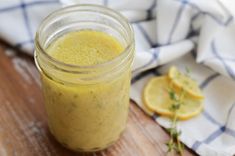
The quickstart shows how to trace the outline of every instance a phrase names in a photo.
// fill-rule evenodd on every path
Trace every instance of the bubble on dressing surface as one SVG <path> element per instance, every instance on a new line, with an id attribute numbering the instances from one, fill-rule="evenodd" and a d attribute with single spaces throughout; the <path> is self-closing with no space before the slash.
<path id="1" fill-rule="evenodd" d="M 59 38 L 50 45 L 47 50 L 48 54 L 60 61 L 68 64 L 81 65 L 93 65 L 103 63 L 116 57 L 125 49 L 123 47 L 117 39 L 103 32 L 88 30 L 83 30 L 81 31 L 71 32 Z"/>

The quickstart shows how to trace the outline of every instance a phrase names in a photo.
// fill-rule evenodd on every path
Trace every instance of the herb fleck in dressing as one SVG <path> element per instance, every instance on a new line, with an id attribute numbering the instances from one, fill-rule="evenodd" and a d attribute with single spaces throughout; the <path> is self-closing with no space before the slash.
<path id="1" fill-rule="evenodd" d="M 43 89 L 50 130 L 59 142 L 71 149 L 76 150 L 88 150 L 104 148 L 117 140 L 121 132 L 124 130 L 128 113 L 130 78 L 130 71 L 128 70 L 123 72 L 120 76 L 110 81 L 89 85 L 82 84 L 70 85 L 62 84 L 57 82 L 43 74 L 42 73 Z M 48 47 L 47 52 L 54 58 L 65 63 L 83 66 L 84 65 L 94 65 L 102 63 L 117 57 L 124 49 L 120 43 L 113 37 L 105 33 L 88 30 L 82 30 L 84 31 L 71 32 L 59 38 Z"/>

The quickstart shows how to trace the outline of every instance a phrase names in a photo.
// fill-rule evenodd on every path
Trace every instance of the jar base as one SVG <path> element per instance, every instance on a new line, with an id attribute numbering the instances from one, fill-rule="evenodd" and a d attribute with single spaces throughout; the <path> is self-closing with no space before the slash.
<path id="1" fill-rule="evenodd" d="M 72 151 L 80 153 L 91 153 L 101 151 L 109 148 L 115 144 L 122 136 L 125 131 L 125 130 L 126 129 L 122 130 L 120 134 L 119 134 L 117 138 L 112 141 L 105 146 L 104 147 L 100 147 L 89 149 L 77 148 L 75 149 L 70 147 L 64 143 L 58 140 L 51 131 L 52 130 L 49 130 L 51 134 L 55 139 L 55 140 L 59 142 L 60 144 L 61 145 L 66 148 Z"/>

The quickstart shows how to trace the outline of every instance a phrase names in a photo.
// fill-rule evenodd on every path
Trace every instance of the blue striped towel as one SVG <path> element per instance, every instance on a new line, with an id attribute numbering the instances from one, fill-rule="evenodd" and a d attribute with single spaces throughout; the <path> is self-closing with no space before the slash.
<path id="1" fill-rule="evenodd" d="M 4 0 L 0 2 L 0 36 L 13 45 L 24 50 L 30 54 L 32 54 L 34 34 L 38 25 L 44 17 L 52 11 L 59 8 L 64 5 L 68 5 L 76 3 L 93 3 L 105 5 L 114 9 L 118 10 L 128 18 L 132 24 L 135 32 L 136 46 L 136 54 L 133 67 L 133 75 L 131 91 L 131 98 L 155 120 L 163 127 L 169 127 L 170 121 L 153 113 L 146 111 L 142 103 L 141 94 L 143 87 L 150 78 L 154 76 L 164 74 L 168 70 L 169 66 L 174 65 L 182 69 L 186 66 L 192 70 L 192 75 L 199 83 L 206 97 L 205 102 L 205 111 L 199 116 L 190 120 L 180 122 L 178 127 L 182 132 L 181 141 L 199 154 L 205 156 L 229 156 L 235 154 L 235 85 L 234 81 L 235 77 L 235 42 L 235 25 L 233 16 L 228 9 L 224 6 L 222 1 L 216 0 L 130 0 L 76 0 L 63 0 L 59 1 L 55 0 Z M 235 2 L 230 1 L 234 6 Z"/>

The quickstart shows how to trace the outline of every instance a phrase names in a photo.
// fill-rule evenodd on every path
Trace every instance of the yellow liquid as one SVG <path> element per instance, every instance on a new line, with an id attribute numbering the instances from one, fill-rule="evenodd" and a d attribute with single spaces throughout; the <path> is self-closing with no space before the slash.
<path id="1" fill-rule="evenodd" d="M 82 84 L 73 84 L 59 83 L 49 78 L 42 73 L 43 90 L 44 94 L 46 109 L 48 116 L 48 121 L 50 129 L 52 133 L 58 141 L 68 148 L 79 151 L 93 151 L 105 148 L 118 139 L 125 126 L 128 113 L 129 99 L 130 75 L 130 70 L 123 72 L 118 78 L 104 82 L 91 85 Z M 88 30 L 84 30 L 77 32 L 71 32 L 59 38 L 49 46 L 47 50 L 48 54 L 56 59 L 66 63 L 80 65 L 93 65 L 108 61 L 118 56 L 123 50 L 122 45 L 114 38 L 106 33 Z M 58 75 L 62 77 L 64 75 Z"/>
<path id="2" fill-rule="evenodd" d="M 79 65 L 83 66 L 90 65 L 94 65 L 102 63 L 112 59 L 119 55 L 124 49 L 122 45 L 113 37 L 105 33 L 97 31 L 86 30 L 82 30 L 84 31 L 71 32 L 60 38 L 57 41 L 50 45 L 48 49 L 48 53 L 53 57 L 62 62 L 69 64 Z"/>

